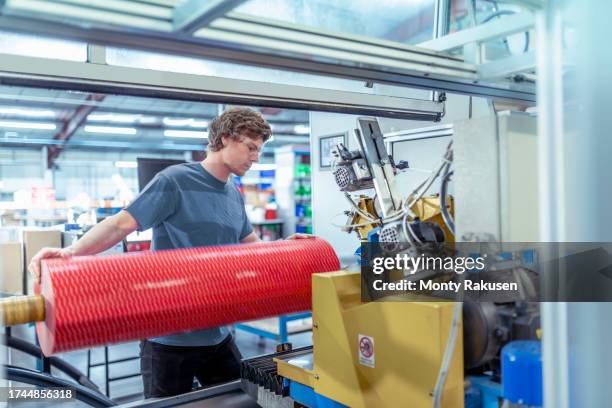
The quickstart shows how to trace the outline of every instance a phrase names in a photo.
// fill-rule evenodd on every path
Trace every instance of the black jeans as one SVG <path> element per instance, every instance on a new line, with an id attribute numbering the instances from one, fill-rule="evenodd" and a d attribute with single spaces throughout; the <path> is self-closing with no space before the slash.
<path id="1" fill-rule="evenodd" d="M 169 346 L 145 340 L 140 343 L 141 371 L 143 381 L 145 398 L 171 396 L 191 391 L 194 377 L 204 386 L 208 386 L 234 380 L 240 378 L 240 367 L 241 355 L 235 344 L 232 335 L 219 344 L 212 346 L 191 347 Z"/>

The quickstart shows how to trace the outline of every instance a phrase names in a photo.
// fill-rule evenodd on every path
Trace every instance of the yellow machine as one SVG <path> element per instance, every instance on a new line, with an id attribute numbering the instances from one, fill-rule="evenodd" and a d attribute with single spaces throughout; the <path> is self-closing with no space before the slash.
<path id="1" fill-rule="evenodd" d="M 453 312 L 453 302 L 361 302 L 360 273 L 340 271 L 333 273 L 318 274 L 313 277 L 313 357 L 311 366 L 301 367 L 281 359 L 277 359 L 279 375 L 312 388 L 318 394 L 350 407 L 406 407 L 423 408 L 432 406 L 432 395 L 448 338 Z M 459 335 L 442 394 L 442 407 L 463 407 L 463 346 Z"/>

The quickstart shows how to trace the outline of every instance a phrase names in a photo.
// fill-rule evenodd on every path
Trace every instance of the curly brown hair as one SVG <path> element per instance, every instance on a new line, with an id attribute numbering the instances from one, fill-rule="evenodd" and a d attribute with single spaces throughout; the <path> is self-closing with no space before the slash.
<path id="1" fill-rule="evenodd" d="M 246 107 L 233 107 L 225 111 L 211 122 L 208 129 L 209 133 L 208 137 L 209 141 L 208 148 L 211 151 L 220 151 L 223 147 L 222 136 L 228 136 L 234 140 L 240 140 L 241 134 L 256 139 L 262 139 L 264 143 L 271 137 L 271 127 L 260 113 Z"/>

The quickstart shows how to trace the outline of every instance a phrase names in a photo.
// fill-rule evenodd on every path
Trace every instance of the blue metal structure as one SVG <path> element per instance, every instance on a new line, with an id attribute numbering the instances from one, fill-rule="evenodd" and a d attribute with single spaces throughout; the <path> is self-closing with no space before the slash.
<path id="1" fill-rule="evenodd" d="M 287 325 L 290 321 L 303 319 L 312 317 L 312 312 L 303 312 L 299 313 L 279 316 L 279 328 L 278 333 L 269 331 L 251 326 L 243 323 L 237 324 L 234 327 L 241 330 L 255 334 L 259 336 L 277 341 L 281 343 L 286 343 L 288 340 L 289 334 Z"/>
<path id="2" fill-rule="evenodd" d="M 290 380 L 289 389 L 289 396 L 295 401 L 310 408 L 348 408 L 347 406 L 317 393 L 311 388 L 302 384 Z"/>
<path id="3" fill-rule="evenodd" d="M 502 398 L 502 385 L 499 383 L 494 381 L 488 376 L 470 376 L 468 379 L 470 387 L 465 390 L 465 408 L 498 408 L 500 399 Z"/>

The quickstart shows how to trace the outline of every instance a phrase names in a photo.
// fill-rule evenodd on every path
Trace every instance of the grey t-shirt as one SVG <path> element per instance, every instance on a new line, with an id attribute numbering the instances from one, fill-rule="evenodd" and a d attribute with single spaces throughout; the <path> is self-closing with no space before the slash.
<path id="1" fill-rule="evenodd" d="M 138 222 L 140 231 L 153 228 L 152 250 L 157 250 L 231 244 L 238 243 L 253 231 L 246 214 L 243 200 L 237 188 L 230 182 L 223 182 L 215 178 L 199 162 L 171 166 L 158 173 L 126 209 Z M 199 346 L 216 345 L 225 339 L 229 333 L 227 327 L 220 327 L 149 339 L 162 344 L 177 346 Z"/>

